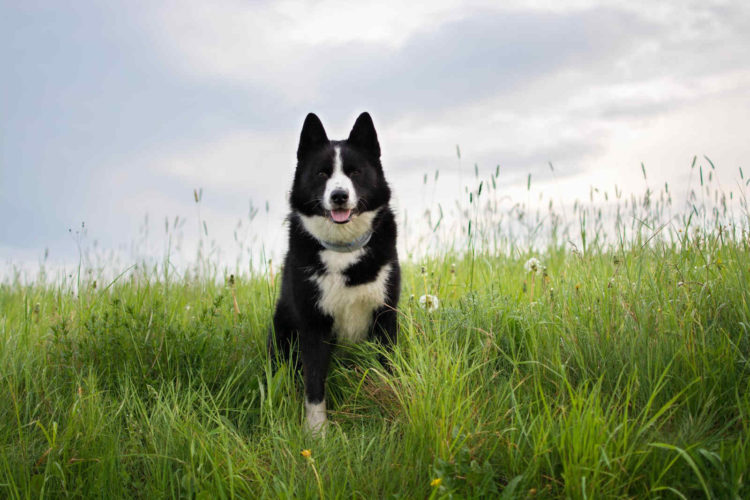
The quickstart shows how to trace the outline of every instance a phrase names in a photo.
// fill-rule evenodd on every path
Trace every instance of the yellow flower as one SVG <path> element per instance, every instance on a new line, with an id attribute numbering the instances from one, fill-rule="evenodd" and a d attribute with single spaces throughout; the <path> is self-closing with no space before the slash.
<path id="1" fill-rule="evenodd" d="M 310 458 L 311 456 L 311 450 L 307 449 L 301 451 L 301 455 L 306 458 Z"/>
<path id="2" fill-rule="evenodd" d="M 440 477 L 434 479 L 430 482 L 430 486 L 432 487 L 436 487 L 440 486 L 442 482 L 442 478 L 438 478 Z"/>

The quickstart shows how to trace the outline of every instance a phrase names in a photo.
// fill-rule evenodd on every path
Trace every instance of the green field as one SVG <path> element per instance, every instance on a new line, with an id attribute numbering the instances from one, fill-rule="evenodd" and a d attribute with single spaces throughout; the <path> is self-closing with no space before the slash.
<path id="1" fill-rule="evenodd" d="M 283 371 L 271 376 L 263 347 L 275 291 L 269 275 L 259 275 L 222 285 L 209 280 L 168 282 L 133 278 L 104 289 L 88 282 L 77 296 L 61 287 L 5 284 L 0 290 L 0 496 L 18 498 L 71 496 L 216 498 L 229 497 L 403 497 L 499 495 L 510 497 L 687 497 L 748 498 L 750 459 L 750 301 L 748 295 L 750 252 L 747 241 L 724 243 L 712 236 L 676 244 L 583 255 L 552 249 L 539 257 L 547 270 L 537 275 L 524 271 L 525 257 L 434 258 L 421 267 L 407 265 L 399 341 L 390 375 L 377 364 L 373 344 L 340 351 L 328 383 L 331 426 L 324 442 L 304 434 L 300 380 Z M 440 309 L 430 314 L 414 300 L 426 291 L 440 297 Z M 309 448 L 311 460 L 300 454 Z"/>
<path id="2" fill-rule="evenodd" d="M 0 286 L 0 498 L 104 497 L 109 498 L 482 498 L 750 498 L 750 239 L 746 214 L 727 227 L 703 207 L 680 219 L 669 214 L 648 195 L 631 206 L 630 235 L 622 224 L 614 244 L 601 241 L 602 229 L 585 229 L 597 225 L 596 208 L 576 208 L 580 234 L 560 236 L 553 223 L 542 251 L 519 250 L 508 236 L 501 252 L 491 230 L 492 204 L 469 212 L 463 226 L 469 242 L 461 252 L 447 249 L 405 264 L 398 347 L 389 355 L 392 372 L 382 369 L 374 344 L 339 348 L 328 382 L 329 429 L 324 441 L 304 432 L 301 378 L 287 367 L 272 375 L 265 352 L 265 338 L 280 279 L 270 265 L 232 277 L 210 269 L 176 277 L 142 265 L 106 282 L 82 271 L 69 280 L 8 280 Z M 419 297 L 428 294 L 438 297 L 440 308 L 431 312 L 420 306 Z M 540 259 L 536 272 L 524 269 L 531 256 Z M 481 184 L 469 200 L 471 205 L 481 194 Z M 703 217 L 700 230 L 691 220 Z"/>

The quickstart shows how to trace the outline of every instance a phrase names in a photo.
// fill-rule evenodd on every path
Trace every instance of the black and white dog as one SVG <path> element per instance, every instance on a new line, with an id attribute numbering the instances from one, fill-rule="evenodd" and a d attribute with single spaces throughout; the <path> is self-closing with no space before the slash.
<path id="1" fill-rule="evenodd" d="M 390 191 L 380 160 L 380 147 L 372 120 L 367 112 L 358 117 L 348 138 L 343 141 L 329 141 L 319 117 L 312 113 L 307 115 L 301 133 L 297 154 L 297 164 L 290 198 L 289 245 L 284 264 L 281 291 L 268 341 L 269 355 L 275 360 L 301 355 L 305 392 L 306 424 L 314 434 L 325 434 L 326 419 L 325 384 L 332 349 L 337 342 L 357 342 L 374 338 L 388 346 L 397 340 L 397 307 L 400 291 L 400 271 L 396 247 L 397 230 L 394 215 L 389 205 Z"/>

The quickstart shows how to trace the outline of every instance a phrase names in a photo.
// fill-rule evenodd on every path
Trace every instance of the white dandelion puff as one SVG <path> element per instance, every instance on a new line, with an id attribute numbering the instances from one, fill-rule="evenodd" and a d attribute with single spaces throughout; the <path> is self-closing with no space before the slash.
<path id="1" fill-rule="evenodd" d="M 540 261 L 534 257 L 529 258 L 524 265 L 524 269 L 525 269 L 527 273 L 539 273 L 543 271 L 543 267 Z"/>
<path id="2" fill-rule="evenodd" d="M 426 311 L 430 313 L 436 311 L 439 307 L 439 301 L 438 297 L 434 295 L 427 294 L 423 295 L 419 298 L 419 303 Z"/>

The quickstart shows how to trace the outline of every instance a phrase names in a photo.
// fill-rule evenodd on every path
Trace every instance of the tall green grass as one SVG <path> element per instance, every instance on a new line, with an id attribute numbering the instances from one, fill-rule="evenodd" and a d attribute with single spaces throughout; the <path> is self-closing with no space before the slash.
<path id="1" fill-rule="evenodd" d="M 324 441 L 304 432 L 301 381 L 287 366 L 272 374 L 263 348 L 280 277 L 272 267 L 225 277 L 209 265 L 180 276 L 142 265 L 106 282 L 82 272 L 72 281 L 10 281 L 0 284 L 0 496 L 11 498 L 101 497 L 116 498 L 339 498 L 501 497 L 506 498 L 748 498 L 750 462 L 750 245 L 747 214 L 713 219 L 704 205 L 687 214 L 655 213 L 640 201 L 632 203 L 652 218 L 634 224 L 635 233 L 607 239 L 594 229 L 581 241 L 581 226 L 559 226 L 543 244 L 495 246 L 510 234 L 493 233 L 496 222 L 474 193 L 465 216 L 462 248 L 445 247 L 416 263 L 405 263 L 398 346 L 390 353 L 391 371 L 383 370 L 373 344 L 339 348 L 328 381 L 329 430 Z M 420 295 L 438 296 L 440 307 L 431 313 L 418 304 Z M 541 260 L 537 273 L 523 268 L 530 256 Z"/>

